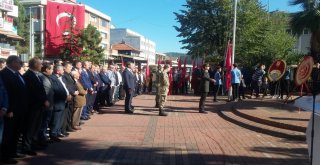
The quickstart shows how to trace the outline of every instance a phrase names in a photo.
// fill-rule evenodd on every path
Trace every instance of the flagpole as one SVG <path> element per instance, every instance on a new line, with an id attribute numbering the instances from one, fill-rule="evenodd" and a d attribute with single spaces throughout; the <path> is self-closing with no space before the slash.
<path id="1" fill-rule="evenodd" d="M 239 0 L 235 0 L 234 9 L 234 17 L 233 32 L 233 36 L 232 51 L 232 58 L 231 63 L 234 64 L 235 50 L 235 46 L 236 34 L 236 30 L 237 14 L 237 1 Z"/>

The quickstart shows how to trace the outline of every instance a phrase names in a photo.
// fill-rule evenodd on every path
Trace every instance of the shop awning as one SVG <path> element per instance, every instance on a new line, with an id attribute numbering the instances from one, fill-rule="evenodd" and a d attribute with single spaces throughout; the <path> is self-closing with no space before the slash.
<path id="1" fill-rule="evenodd" d="M 25 39 L 20 36 L 10 31 L 6 31 L 0 30 L 0 34 L 7 36 L 6 37 L 18 40 L 23 40 Z"/>

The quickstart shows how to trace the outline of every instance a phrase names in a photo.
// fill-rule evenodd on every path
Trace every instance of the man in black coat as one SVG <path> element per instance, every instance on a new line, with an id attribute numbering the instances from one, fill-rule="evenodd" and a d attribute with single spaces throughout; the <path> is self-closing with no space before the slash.
<path id="1" fill-rule="evenodd" d="M 17 148 L 17 144 L 19 136 L 22 131 L 22 127 L 24 116 L 26 111 L 27 103 L 26 99 L 21 98 L 27 98 L 27 89 L 24 80 L 18 71 L 21 69 L 23 63 L 18 56 L 11 55 L 7 58 L 6 63 L 7 67 L 0 71 L 0 75 L 2 78 L 6 89 L 8 94 L 9 104 L 7 111 L 7 115 L 4 118 L 4 125 L 3 140 L 1 148 L 2 156 L 2 163 L 14 164 L 18 162 L 12 158 L 16 156 Z"/>
<path id="2" fill-rule="evenodd" d="M 40 81 L 39 75 L 41 70 L 42 64 L 41 60 L 37 57 L 33 58 L 29 61 L 29 68 L 27 72 L 23 75 L 23 77 L 26 83 L 28 95 L 28 109 L 26 115 L 24 132 L 23 141 L 23 152 L 30 155 L 36 155 L 36 153 L 31 148 L 33 144 L 36 139 L 32 139 L 39 133 L 42 117 L 43 111 L 45 107 L 49 107 L 49 102 L 47 98 L 45 90 L 41 80 Z"/>
<path id="3" fill-rule="evenodd" d="M 56 65 L 54 68 L 54 73 L 51 77 L 52 82 L 52 86 L 54 93 L 54 99 L 53 114 L 52 123 L 50 129 L 51 130 L 50 135 L 50 139 L 58 142 L 62 140 L 58 137 L 62 137 L 61 130 L 63 122 L 64 116 L 65 118 L 64 113 L 66 101 L 70 98 L 69 93 L 66 88 L 62 80 L 62 76 L 64 72 L 63 68 L 64 67 L 60 65 Z"/>
<path id="4" fill-rule="evenodd" d="M 125 112 L 128 113 L 133 113 L 134 109 L 135 108 L 131 105 L 132 103 L 132 98 L 134 94 L 135 88 L 136 86 L 135 75 L 133 74 L 134 64 L 130 62 L 128 62 L 126 66 L 128 67 L 123 71 L 122 75 L 123 79 L 124 86 L 123 84 L 123 86 L 126 93 L 125 104 Z"/>
<path id="5" fill-rule="evenodd" d="M 63 82 L 65 83 L 66 87 L 70 94 L 72 98 L 70 101 L 67 101 L 65 111 L 65 117 L 63 123 L 62 130 L 62 134 L 68 135 L 67 131 L 73 131 L 72 126 L 72 118 L 74 103 L 73 98 L 79 94 L 79 92 L 75 83 L 75 82 L 70 73 L 71 73 L 72 68 L 72 64 L 68 62 L 66 62 L 63 64 L 64 68 L 64 73 L 62 77 Z"/>
<path id="6" fill-rule="evenodd" d="M 209 89 L 210 83 L 210 82 L 214 82 L 214 79 L 211 79 L 208 71 L 210 67 L 210 65 L 208 64 L 204 64 L 203 66 L 203 70 L 201 78 L 200 88 L 201 96 L 199 103 L 199 112 L 202 113 L 206 113 L 206 111 L 204 110 L 206 98 L 208 94 L 210 87 Z"/>

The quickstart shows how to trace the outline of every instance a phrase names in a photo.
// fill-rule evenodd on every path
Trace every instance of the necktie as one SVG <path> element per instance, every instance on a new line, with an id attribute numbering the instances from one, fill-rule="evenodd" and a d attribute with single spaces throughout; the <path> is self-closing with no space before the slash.
<path id="1" fill-rule="evenodd" d="M 19 80 L 25 85 L 25 82 L 21 76 L 19 72 L 17 72 L 15 73 Z"/>

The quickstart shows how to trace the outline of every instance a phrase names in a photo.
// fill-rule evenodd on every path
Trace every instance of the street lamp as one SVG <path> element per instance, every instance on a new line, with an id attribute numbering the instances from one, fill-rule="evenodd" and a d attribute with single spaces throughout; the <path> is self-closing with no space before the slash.
<path id="1" fill-rule="evenodd" d="M 235 0 L 234 7 L 234 17 L 233 32 L 233 37 L 232 50 L 232 54 L 231 63 L 234 64 L 235 52 L 235 46 L 236 34 L 236 30 L 237 14 L 237 1 L 239 0 Z"/>
<path id="2" fill-rule="evenodd" d="M 43 39 L 44 41 L 43 30 L 43 6 L 41 5 L 37 5 L 39 6 L 30 6 L 29 9 L 30 28 L 29 31 L 29 53 L 32 59 L 34 56 L 34 51 L 35 53 L 34 48 L 35 50 L 34 45 L 34 23 L 39 21 L 36 19 L 32 18 L 32 9 L 35 8 L 40 8 L 41 10 L 41 23 L 40 21 L 41 29 L 40 28 L 41 34 L 40 36 L 41 40 L 41 47 L 42 51 L 43 52 L 44 48 L 44 44 Z M 43 56 L 43 54 L 42 52 L 42 56 Z"/>

